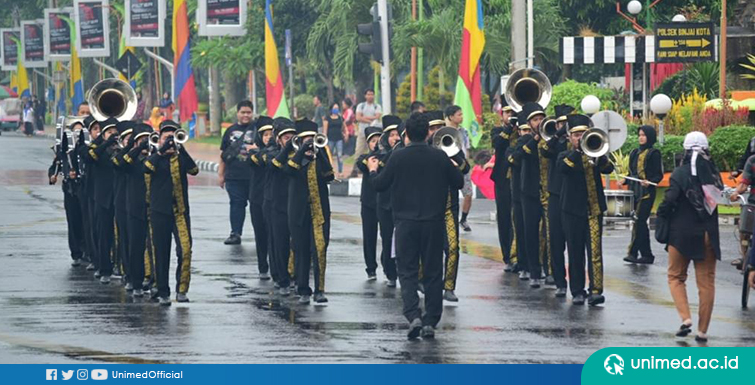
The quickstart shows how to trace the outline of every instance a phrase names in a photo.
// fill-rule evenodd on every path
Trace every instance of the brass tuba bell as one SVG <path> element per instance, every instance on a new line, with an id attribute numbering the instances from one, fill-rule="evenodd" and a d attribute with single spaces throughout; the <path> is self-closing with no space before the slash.
<path id="1" fill-rule="evenodd" d="M 545 109 L 550 102 L 552 94 L 552 86 L 547 76 L 541 71 L 534 69 L 519 69 L 512 73 L 506 83 L 506 87 L 504 91 L 504 96 L 508 104 L 517 112 L 521 111 L 523 105 L 528 102 L 535 102 Z"/>
<path id="2" fill-rule="evenodd" d="M 90 107 L 92 116 L 98 121 L 103 121 L 108 118 L 112 117 L 120 121 L 131 120 L 135 115 L 137 108 L 137 99 L 136 94 L 132 87 L 127 83 L 121 80 L 114 78 L 108 78 L 97 83 L 89 90 L 88 101 Z"/>
<path id="3" fill-rule="evenodd" d="M 580 141 L 580 148 L 585 155 L 594 158 L 598 158 L 608 153 L 610 149 L 610 146 L 608 134 L 600 128 L 591 128 L 586 132 L 584 133 Z"/>
<path id="4" fill-rule="evenodd" d="M 445 152 L 448 157 L 453 157 L 462 151 L 462 140 L 460 131 L 452 127 L 443 127 L 434 133 L 432 140 L 433 146 Z"/>

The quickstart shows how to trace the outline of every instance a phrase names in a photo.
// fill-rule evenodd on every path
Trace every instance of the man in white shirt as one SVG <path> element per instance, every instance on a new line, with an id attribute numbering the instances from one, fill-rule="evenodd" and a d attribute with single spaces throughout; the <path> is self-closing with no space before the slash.
<path id="1" fill-rule="evenodd" d="M 367 148 L 364 133 L 366 128 L 370 126 L 381 127 L 382 107 L 378 104 L 374 103 L 374 90 L 368 89 L 364 93 L 365 101 L 357 105 L 356 112 L 356 120 L 358 124 L 358 129 L 356 135 L 357 139 L 355 153 L 355 157 L 366 153 Z"/>

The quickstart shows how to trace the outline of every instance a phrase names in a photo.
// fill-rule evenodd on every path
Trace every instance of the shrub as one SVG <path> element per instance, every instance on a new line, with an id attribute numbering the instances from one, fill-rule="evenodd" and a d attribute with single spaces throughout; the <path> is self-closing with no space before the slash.
<path id="1" fill-rule="evenodd" d="M 294 97 L 294 105 L 296 112 L 296 117 L 309 117 L 314 116 L 313 96 L 306 94 L 299 94 Z"/>
<path id="2" fill-rule="evenodd" d="M 694 131 L 695 119 L 699 117 L 706 109 L 705 104 L 708 98 L 698 92 L 695 88 L 692 93 L 683 95 L 678 99 L 673 101 L 673 105 L 666 118 L 665 129 L 665 133 L 673 135 L 685 135 L 689 132 Z"/>
<path id="3" fill-rule="evenodd" d="M 755 136 L 755 127 L 743 126 L 728 126 L 717 129 L 709 138 L 711 156 L 721 171 L 729 171 L 734 170 L 737 166 L 738 162 L 750 140 Z"/>
<path id="4" fill-rule="evenodd" d="M 554 86 L 551 100 L 547 109 L 548 115 L 554 115 L 554 108 L 556 105 L 565 104 L 575 107 L 579 110 L 581 101 L 586 95 L 593 95 L 597 97 L 601 100 L 602 108 L 617 111 L 619 107 L 615 93 L 610 89 L 598 87 L 596 83 L 582 83 L 572 80 L 568 80 Z"/>

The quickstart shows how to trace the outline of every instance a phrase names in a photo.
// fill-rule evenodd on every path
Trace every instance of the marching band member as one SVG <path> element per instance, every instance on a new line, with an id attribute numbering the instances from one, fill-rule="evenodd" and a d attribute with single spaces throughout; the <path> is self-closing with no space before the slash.
<path id="1" fill-rule="evenodd" d="M 321 304 L 328 301 L 324 294 L 325 286 L 326 254 L 330 236 L 330 211 L 328 183 L 334 180 L 334 172 L 324 148 L 318 149 L 315 145 L 314 140 L 317 134 L 317 124 L 307 119 L 303 119 L 296 122 L 298 149 L 285 165 L 284 170 L 289 174 L 288 215 L 296 263 L 296 280 L 300 304 L 308 304 L 313 291 L 309 284 L 310 266 L 314 266 L 314 302 Z M 294 140 L 287 142 L 287 149 L 294 149 Z"/>
<path id="2" fill-rule="evenodd" d="M 271 214 L 264 211 L 264 194 L 268 171 L 264 166 L 266 162 L 267 145 L 272 139 L 273 119 L 266 116 L 259 116 L 255 123 L 256 129 L 250 132 L 254 135 L 254 149 L 246 143 L 249 163 L 252 167 L 252 178 L 250 179 L 249 196 L 252 226 L 255 234 L 255 243 L 258 262 L 258 270 L 260 274 L 260 279 L 265 280 L 270 279 L 271 274 L 275 284 L 279 281 L 278 272 L 272 264 L 272 236 L 269 223 Z"/>
<path id="3" fill-rule="evenodd" d="M 91 144 L 87 156 L 87 162 L 94 166 L 93 179 L 94 186 L 95 216 L 95 227 L 97 247 L 98 272 L 95 273 L 95 278 L 99 276 L 101 284 L 109 284 L 113 269 L 112 257 L 115 234 L 114 219 L 114 204 L 113 200 L 114 188 L 114 165 L 111 160 L 115 152 L 118 138 L 117 119 L 109 118 L 99 124 L 101 128 L 101 134 Z"/>
<path id="4" fill-rule="evenodd" d="M 133 296 L 138 298 L 143 296 L 144 282 L 145 276 L 149 277 L 151 272 L 144 270 L 152 265 L 151 260 L 152 245 L 149 237 L 148 210 L 148 186 L 150 182 L 151 174 L 145 173 L 144 163 L 149 153 L 149 138 L 154 130 L 147 124 L 137 124 L 133 130 L 132 137 L 126 147 L 126 151 L 116 158 L 126 176 L 125 197 L 124 205 L 128 208 L 126 222 L 128 237 L 128 266 L 127 285 L 131 286 Z"/>
<path id="5" fill-rule="evenodd" d="M 86 144 L 86 135 L 83 134 L 79 136 L 75 151 L 77 155 L 78 175 L 83 179 L 80 184 L 79 192 L 81 197 L 80 203 L 83 217 L 83 221 L 85 244 L 88 251 L 89 264 L 86 268 L 87 271 L 94 271 L 98 270 L 99 264 L 97 249 L 96 205 L 94 203 L 94 181 L 96 170 L 96 166 L 88 161 L 88 153 L 91 142 Z M 98 122 L 91 115 L 87 115 L 83 122 L 84 128 L 89 133 L 90 141 L 96 140 L 99 136 L 101 130 Z"/>
<path id="6" fill-rule="evenodd" d="M 493 128 L 491 132 L 491 141 L 495 155 L 495 160 L 492 164 L 488 163 L 486 169 L 492 166 L 491 179 L 494 183 L 496 211 L 496 218 L 499 242 L 503 257 L 505 273 L 513 271 L 513 266 L 511 258 L 511 246 L 513 236 L 511 182 L 509 177 L 510 167 L 507 154 L 516 127 L 511 120 L 513 109 L 503 100 L 502 112 L 502 126 Z"/>
<path id="7" fill-rule="evenodd" d="M 513 206 L 512 213 L 513 231 L 513 237 L 511 251 L 511 260 L 517 260 L 513 271 L 518 272 L 520 280 L 529 280 L 530 276 L 526 249 L 524 239 L 524 217 L 522 207 L 522 188 L 521 149 L 525 143 L 525 138 L 521 137 L 531 134 L 531 130 L 527 122 L 526 118 L 521 111 L 516 117 L 515 130 L 516 135 L 512 134 L 511 144 L 507 152 L 507 157 L 510 167 L 511 193 Z"/>
<path id="8" fill-rule="evenodd" d="M 396 282 L 398 278 L 396 264 L 393 251 L 394 247 L 394 227 L 393 210 L 391 204 L 391 193 L 389 189 L 385 191 L 376 191 L 377 195 L 377 216 L 379 224 L 381 243 L 381 263 L 388 282 L 386 283 L 388 287 L 396 287 Z M 379 164 L 383 167 L 387 164 L 392 154 L 398 149 L 403 147 L 403 141 L 400 139 L 404 131 L 403 123 L 400 118 L 394 115 L 386 115 L 382 120 L 383 129 L 380 141 L 383 148 L 379 157 Z"/>
<path id="9" fill-rule="evenodd" d="M 268 161 L 266 166 L 269 171 L 269 178 L 265 191 L 265 199 L 271 207 L 271 222 L 273 241 L 272 264 L 279 274 L 278 287 L 278 294 L 285 296 L 290 295 L 291 275 L 294 271 L 295 264 L 292 255 L 291 234 L 288 221 L 289 177 L 284 170 L 287 165 L 288 160 L 293 158 L 295 151 L 288 144 L 297 132 L 293 121 L 283 117 L 275 118 L 273 125 L 274 135 L 277 146 L 272 147 L 267 157 Z"/>
<path id="10" fill-rule="evenodd" d="M 130 148 L 132 133 L 136 124 L 132 121 L 122 121 L 117 124 L 119 135 L 118 141 L 120 149 L 115 152 L 111 160 L 114 165 L 114 203 L 115 225 L 114 270 L 122 274 L 126 291 L 131 292 L 133 287 L 128 276 L 130 267 L 129 258 L 129 240 L 127 228 L 128 208 L 126 204 L 126 187 L 128 176 L 120 159 Z"/>
<path id="11" fill-rule="evenodd" d="M 145 172 L 151 174 L 150 187 L 150 205 L 154 250 L 155 248 L 157 297 L 161 306 L 170 306 L 169 272 L 170 268 L 171 235 L 176 239 L 176 249 L 178 260 L 176 270 L 176 301 L 181 302 L 189 302 L 187 295 L 190 283 L 192 248 L 192 241 L 188 195 L 188 186 L 187 175 L 197 175 L 199 171 L 194 161 L 184 148 L 179 149 L 175 139 L 175 133 L 181 127 L 169 119 L 160 124 L 159 133 L 160 137 L 157 151 L 144 161 Z"/>
<path id="12" fill-rule="evenodd" d="M 648 220 L 656 197 L 656 187 L 650 183 L 658 184 L 663 178 L 661 152 L 653 147 L 656 141 L 656 133 L 654 127 L 645 125 L 638 128 L 638 134 L 640 147 L 631 151 L 630 156 L 630 177 L 642 180 L 641 182 L 624 179 L 621 184 L 628 184 L 634 194 L 634 221 L 632 229 L 632 239 L 628 248 L 628 254 L 623 260 L 631 263 L 646 264 L 653 264 L 654 258 L 651 248 Z"/>
<path id="13" fill-rule="evenodd" d="M 428 111 L 424 113 L 425 118 L 427 119 L 429 127 L 428 130 L 428 135 L 427 139 L 429 143 L 436 131 L 445 126 L 445 120 L 443 116 L 443 112 L 439 110 L 431 110 L 433 111 Z"/>
<path id="14" fill-rule="evenodd" d="M 542 148 L 542 155 L 548 159 L 548 178 L 547 219 L 548 240 L 552 275 L 546 278 L 547 282 L 549 277 L 556 286 L 556 297 L 565 297 L 567 293 L 567 287 L 564 255 L 566 244 L 561 218 L 561 191 L 563 180 L 563 173 L 557 169 L 556 162 L 560 153 L 567 150 L 568 145 L 567 130 L 567 117 L 574 111 L 573 107 L 566 105 L 557 105 L 555 108 L 557 132 Z"/>
<path id="15" fill-rule="evenodd" d="M 609 174 L 614 171 L 614 166 L 605 155 L 597 159 L 590 158 L 582 150 L 580 144 L 583 134 L 588 131 L 592 123 L 589 117 L 584 115 L 568 115 L 569 137 L 572 149 L 561 153 L 556 163 L 559 170 L 564 173 L 561 195 L 562 225 L 565 231 L 569 263 L 569 283 L 574 305 L 585 304 L 585 254 L 587 250 L 587 269 L 590 280 L 588 303 L 592 306 L 604 303 L 603 288 L 602 225 L 603 214 L 607 209 L 601 174 Z"/>
<path id="16" fill-rule="evenodd" d="M 376 273 L 377 267 L 377 242 L 378 230 L 377 193 L 372 185 L 369 171 L 367 168 L 368 158 L 377 156 L 380 150 L 379 143 L 382 132 L 382 128 L 370 126 L 365 129 L 365 135 L 368 149 L 368 153 L 358 157 L 355 163 L 357 167 L 362 174 L 362 183 L 360 195 L 363 252 L 368 280 L 372 281 L 377 279 Z M 383 121 L 390 115 L 382 116 Z M 384 261 L 381 259 L 385 268 Z"/>
<path id="17" fill-rule="evenodd" d="M 406 123 L 406 132 L 411 142 L 407 147 L 392 154 L 386 166 L 378 174 L 379 160 L 374 157 L 367 161 L 374 187 L 379 192 L 391 189 L 393 216 L 396 223 L 396 249 L 399 276 L 403 301 L 403 314 L 410 323 L 408 339 L 415 339 L 421 335 L 425 338 L 434 338 L 435 328 L 442 315 L 443 269 L 443 259 L 444 217 L 450 188 L 460 189 L 463 185 L 463 176 L 458 167 L 440 150 L 427 146 L 428 122 L 425 116 L 413 114 Z M 423 317 L 419 306 L 418 291 L 420 260 L 423 268 L 425 292 L 425 313 Z"/>
<path id="18" fill-rule="evenodd" d="M 547 265 L 547 234 L 544 230 L 544 221 L 543 192 L 547 190 L 547 178 L 542 177 L 547 174 L 547 163 L 543 162 L 539 151 L 540 133 L 540 127 L 545 117 L 545 113 L 542 107 L 536 103 L 530 102 L 523 105 L 522 114 L 532 133 L 519 138 L 524 143 L 520 149 L 521 165 L 521 180 L 523 223 L 524 235 L 523 246 L 526 250 L 527 265 L 530 275 L 530 287 L 539 288 L 542 283 L 543 264 Z"/>

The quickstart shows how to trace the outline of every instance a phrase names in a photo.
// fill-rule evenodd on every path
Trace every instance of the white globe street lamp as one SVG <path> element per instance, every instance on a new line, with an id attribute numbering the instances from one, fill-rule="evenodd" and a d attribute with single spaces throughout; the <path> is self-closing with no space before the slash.
<path id="1" fill-rule="evenodd" d="M 659 141 L 662 145 L 664 142 L 664 119 L 666 115 L 672 107 L 672 101 L 667 95 L 663 94 L 657 94 L 651 99 L 650 104 L 650 108 L 653 113 L 659 118 Z"/>
<path id="2" fill-rule="evenodd" d="M 628 12 L 633 15 L 638 15 L 642 10 L 642 4 L 639 0 L 633 0 L 628 3 L 627 8 Z"/>
<path id="3" fill-rule="evenodd" d="M 685 16 L 681 14 L 677 14 L 672 18 L 672 22 L 686 22 L 687 20 Z"/>
<path id="4" fill-rule="evenodd" d="M 581 104 L 581 108 L 584 113 L 591 115 L 596 113 L 600 110 L 601 104 L 600 100 L 596 96 L 592 95 L 587 95 L 582 99 Z"/>

